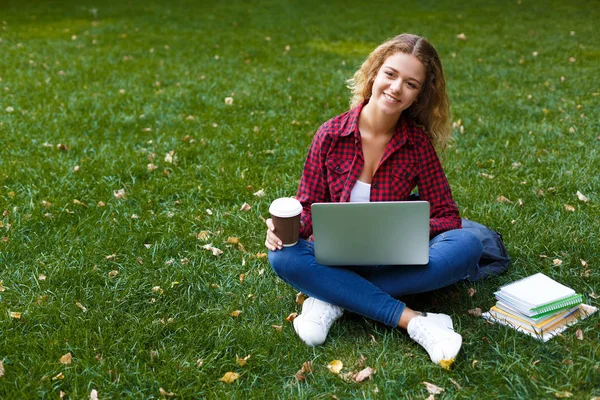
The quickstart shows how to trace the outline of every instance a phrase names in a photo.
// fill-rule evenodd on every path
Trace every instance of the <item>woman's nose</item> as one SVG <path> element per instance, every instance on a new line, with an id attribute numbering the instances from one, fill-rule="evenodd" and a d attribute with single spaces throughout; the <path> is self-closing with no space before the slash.
<path id="1" fill-rule="evenodd" d="M 391 90 L 394 92 L 400 92 L 402 85 L 402 80 L 400 79 L 396 79 L 390 86 Z"/>

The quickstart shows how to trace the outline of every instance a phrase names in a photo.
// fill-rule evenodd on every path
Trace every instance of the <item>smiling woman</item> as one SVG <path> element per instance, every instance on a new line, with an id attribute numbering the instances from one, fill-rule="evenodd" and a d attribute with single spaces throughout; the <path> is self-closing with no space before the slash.
<path id="1" fill-rule="evenodd" d="M 268 229 L 265 244 L 269 250 L 269 259 L 274 270 L 282 279 L 311 297 L 304 302 L 302 314 L 293 321 L 296 332 L 307 345 L 314 346 L 324 343 L 333 322 L 347 310 L 391 326 L 406 329 L 410 337 L 425 348 L 433 362 L 447 369 L 453 363 L 461 347 L 463 337 L 454 330 L 451 318 L 446 314 L 418 313 L 396 298 L 409 294 L 433 291 L 467 278 L 476 279 L 479 272 L 477 263 L 482 253 L 481 241 L 471 232 L 462 230 L 458 209 L 453 200 L 448 182 L 434 148 L 435 143 L 443 147 L 449 136 L 449 106 L 441 64 L 436 51 L 427 40 L 416 35 L 402 34 L 384 43 L 374 50 L 348 83 L 353 93 L 351 110 L 328 121 L 315 134 L 306 162 L 296 197 L 302 204 L 300 239 L 296 245 L 284 247 L 270 218 L 266 221 Z M 308 240 L 312 233 L 311 207 L 313 203 L 336 202 L 374 202 L 407 200 L 417 185 L 421 199 L 430 203 L 430 228 L 429 261 L 426 265 L 391 265 L 334 267 L 320 264 L 315 260 L 314 245 Z"/>

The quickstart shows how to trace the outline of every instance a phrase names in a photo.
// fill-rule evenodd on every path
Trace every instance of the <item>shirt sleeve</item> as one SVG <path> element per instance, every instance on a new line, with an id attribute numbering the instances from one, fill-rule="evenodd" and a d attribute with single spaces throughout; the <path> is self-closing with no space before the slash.
<path id="1" fill-rule="evenodd" d="M 300 237 L 305 239 L 309 237 L 312 233 L 311 205 L 316 202 L 328 202 L 330 197 L 327 185 L 326 169 L 325 164 L 328 138 L 326 125 L 322 125 L 316 133 L 310 146 L 299 185 L 296 197 L 301 203 L 303 208 L 301 216 L 301 221 L 303 225 L 300 230 Z"/>
<path id="2" fill-rule="evenodd" d="M 458 209 L 452 197 L 451 190 L 444 172 L 436 152 L 428 138 L 421 141 L 419 152 L 419 174 L 417 180 L 417 184 L 419 188 L 419 195 L 420 199 L 430 202 L 430 237 L 433 237 L 445 231 L 461 228 L 461 221 Z"/>

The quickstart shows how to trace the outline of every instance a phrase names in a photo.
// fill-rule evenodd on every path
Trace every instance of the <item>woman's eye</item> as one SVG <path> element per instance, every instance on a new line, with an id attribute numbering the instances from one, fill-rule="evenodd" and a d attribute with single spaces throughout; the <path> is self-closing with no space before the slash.
<path id="1" fill-rule="evenodd" d="M 390 72 L 387 72 L 386 70 L 385 74 L 386 76 L 391 77 L 394 75 Z"/>
<path id="2" fill-rule="evenodd" d="M 409 82 L 408 84 L 409 88 L 414 89 L 416 89 L 416 85 L 412 83 Z"/>

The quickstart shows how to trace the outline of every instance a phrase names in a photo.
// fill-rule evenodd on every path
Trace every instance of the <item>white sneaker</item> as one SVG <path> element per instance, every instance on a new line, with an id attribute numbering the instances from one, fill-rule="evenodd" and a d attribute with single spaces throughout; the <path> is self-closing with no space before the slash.
<path id="1" fill-rule="evenodd" d="M 439 326 L 442 326 L 447 328 L 453 330 L 453 323 L 451 317 L 445 314 L 441 313 L 435 313 L 427 312 L 425 316 L 428 318 L 432 318 L 433 319 L 437 322 Z"/>
<path id="2" fill-rule="evenodd" d="M 462 336 L 451 329 L 440 325 L 437 318 L 429 318 L 429 313 L 428 316 L 417 316 L 410 321 L 407 327 L 407 332 L 411 338 L 425 348 L 433 362 L 440 365 L 445 369 L 449 369 L 460 349 L 462 344 Z"/>
<path id="3" fill-rule="evenodd" d="M 314 347 L 322 344 L 326 339 L 330 328 L 335 320 L 339 318 L 343 313 L 343 309 L 312 297 L 305 299 L 302 308 L 302 313 L 293 320 L 293 325 L 296 332 L 301 339 L 308 345 Z"/>

